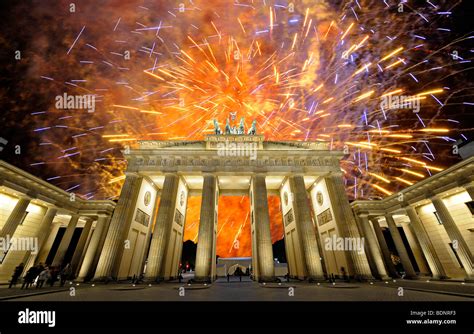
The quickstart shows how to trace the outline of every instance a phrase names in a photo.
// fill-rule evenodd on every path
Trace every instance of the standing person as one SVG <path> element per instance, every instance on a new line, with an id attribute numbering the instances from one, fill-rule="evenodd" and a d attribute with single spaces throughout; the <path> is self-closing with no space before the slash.
<path id="1" fill-rule="evenodd" d="M 38 275 L 38 271 L 37 273 L 38 268 L 34 266 L 29 269 L 23 279 L 23 284 L 21 288 L 21 289 L 25 288 L 26 289 L 33 283 L 35 279 Z"/>
<path id="2" fill-rule="evenodd" d="M 239 280 L 241 283 L 242 279 L 242 276 L 243 272 L 241 268 L 239 267 L 238 266 L 235 272 L 235 275 L 239 276 Z"/>
<path id="3" fill-rule="evenodd" d="M 72 274 L 72 270 L 70 265 L 69 263 L 61 270 L 60 277 L 61 275 L 61 280 L 60 285 L 63 286 L 68 278 L 70 278 L 71 274 Z"/>
<path id="4" fill-rule="evenodd" d="M 51 277 L 49 281 L 51 287 L 53 287 L 55 282 L 58 278 L 59 274 L 59 271 L 57 267 L 51 267 L 50 271 L 50 275 Z"/>
<path id="5" fill-rule="evenodd" d="M 24 269 L 24 263 L 20 263 L 14 270 L 9 286 L 10 289 L 13 286 L 11 285 L 16 286 L 18 279 L 21 275 Z"/>
<path id="6" fill-rule="evenodd" d="M 38 277 L 38 280 L 36 288 L 42 288 L 45 281 L 49 280 L 51 277 L 50 271 L 48 267 L 46 266 L 40 273 Z"/>

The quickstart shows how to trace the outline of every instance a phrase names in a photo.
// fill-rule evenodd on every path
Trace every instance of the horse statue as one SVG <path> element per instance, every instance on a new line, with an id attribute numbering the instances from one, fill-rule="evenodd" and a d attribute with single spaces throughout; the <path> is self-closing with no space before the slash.
<path id="1" fill-rule="evenodd" d="M 241 135 L 245 134 L 245 130 L 244 119 L 242 116 L 238 129 L 237 130 L 237 134 L 240 135 Z"/>
<path id="2" fill-rule="evenodd" d="M 253 120 L 252 125 L 248 132 L 248 135 L 256 135 L 256 127 L 257 123 L 256 120 Z"/>
<path id="3" fill-rule="evenodd" d="M 225 134 L 228 135 L 233 133 L 231 132 L 233 132 L 231 127 L 230 124 L 228 117 L 227 119 L 225 129 Z"/>
<path id="4" fill-rule="evenodd" d="M 216 135 L 221 135 L 222 133 L 222 132 L 218 123 L 216 119 L 214 119 L 214 131 Z"/>

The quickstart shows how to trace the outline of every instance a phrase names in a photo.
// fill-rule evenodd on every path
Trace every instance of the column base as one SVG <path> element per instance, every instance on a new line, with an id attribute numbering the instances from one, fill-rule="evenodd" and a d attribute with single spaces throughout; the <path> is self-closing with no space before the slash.
<path id="1" fill-rule="evenodd" d="M 474 283 L 474 278 L 473 276 L 469 276 L 465 278 L 464 281 L 464 282 L 469 283 Z"/>
<path id="2" fill-rule="evenodd" d="M 270 283 L 279 282 L 280 280 L 274 276 L 269 276 L 265 277 L 259 277 L 258 280 L 259 283 Z"/>
<path id="3" fill-rule="evenodd" d="M 143 280 L 144 283 L 159 283 L 165 281 L 165 278 L 163 277 L 144 277 Z"/>
<path id="4" fill-rule="evenodd" d="M 355 275 L 351 277 L 355 280 L 362 281 L 372 281 L 376 279 L 371 275 Z"/>
<path id="5" fill-rule="evenodd" d="M 309 283 L 316 283 L 328 281 L 327 280 L 324 276 L 310 276 L 312 277 L 308 277 L 307 279 Z"/>
<path id="6" fill-rule="evenodd" d="M 191 279 L 191 282 L 196 283 L 206 283 L 208 284 L 213 282 L 212 277 L 208 276 L 206 277 L 196 277 L 193 279 Z"/>
<path id="7" fill-rule="evenodd" d="M 112 277 L 103 276 L 101 277 L 95 277 L 91 280 L 94 282 L 101 282 L 105 283 L 114 282 L 116 281 L 116 279 Z"/>
<path id="8" fill-rule="evenodd" d="M 412 275 L 408 276 L 410 275 L 407 275 L 403 277 L 403 279 L 414 280 L 419 280 L 420 278 L 419 276 L 415 275 L 414 276 Z"/>
<path id="9" fill-rule="evenodd" d="M 451 278 L 447 276 L 432 276 L 428 275 L 427 277 L 423 277 L 419 279 L 426 279 L 424 278 L 431 280 L 437 280 L 441 281 L 444 280 L 448 280 Z"/>

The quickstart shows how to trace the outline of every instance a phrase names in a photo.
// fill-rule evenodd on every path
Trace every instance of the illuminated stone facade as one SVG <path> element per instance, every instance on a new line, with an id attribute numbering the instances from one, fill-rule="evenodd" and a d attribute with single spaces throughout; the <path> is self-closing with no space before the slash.
<path id="1" fill-rule="evenodd" d="M 210 135 L 203 141 L 142 141 L 137 148 L 124 152 L 128 164 L 125 180 L 118 202 L 83 200 L 4 162 L 0 162 L 0 237 L 37 238 L 38 251 L 8 250 L 1 253 L 0 282 L 7 283 L 16 265 L 23 261 L 27 267 L 40 262 L 60 266 L 71 263 L 76 280 L 121 280 L 142 275 L 147 282 L 177 278 L 181 256 L 188 198 L 193 195 L 202 196 L 195 275 L 197 281 L 212 281 L 217 277 L 216 262 L 217 205 L 220 196 L 249 195 L 251 207 L 252 275 L 257 281 L 274 281 L 275 275 L 267 199 L 268 195 L 279 195 L 283 220 L 286 255 L 290 276 L 302 279 L 321 280 L 333 275 L 364 279 L 397 277 L 388 240 L 394 246 L 403 267 L 404 277 L 416 279 L 421 276 L 431 276 L 436 279 L 450 278 L 473 280 L 474 227 L 473 210 L 474 184 L 473 180 L 474 158 L 468 159 L 381 201 L 348 201 L 339 164 L 343 152 L 329 150 L 328 142 L 271 142 L 258 135 Z M 358 242 L 362 249 L 351 249 L 348 241 Z M 343 249 L 327 243 L 332 240 L 342 242 Z M 81 232 L 73 245 L 71 241 L 79 228 Z M 388 227 L 390 238 L 382 231 Z"/>

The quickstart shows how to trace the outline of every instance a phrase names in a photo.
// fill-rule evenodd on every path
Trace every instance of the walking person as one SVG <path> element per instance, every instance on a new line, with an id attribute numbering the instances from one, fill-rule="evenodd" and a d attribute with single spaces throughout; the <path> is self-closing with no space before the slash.
<path id="1" fill-rule="evenodd" d="M 16 286 L 17 283 L 19 278 L 21 275 L 24 269 L 24 263 L 20 263 L 17 267 L 15 267 L 9 286 L 10 289 L 12 286 Z"/>
<path id="2" fill-rule="evenodd" d="M 38 277 L 38 280 L 36 288 L 38 289 L 43 287 L 44 283 L 50 279 L 51 278 L 51 274 L 49 268 L 46 266 L 40 273 Z"/>
<path id="3" fill-rule="evenodd" d="M 72 270 L 70 264 L 68 263 L 61 271 L 60 275 L 61 279 L 60 285 L 63 286 L 64 286 L 67 279 L 69 279 L 72 273 Z"/>
<path id="4" fill-rule="evenodd" d="M 26 290 L 32 284 L 38 275 L 38 271 L 37 273 L 38 268 L 36 267 L 31 267 L 27 272 L 24 277 L 23 279 L 23 283 L 21 289 L 25 288 Z"/>

